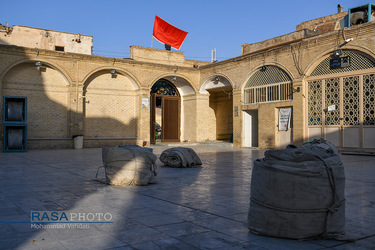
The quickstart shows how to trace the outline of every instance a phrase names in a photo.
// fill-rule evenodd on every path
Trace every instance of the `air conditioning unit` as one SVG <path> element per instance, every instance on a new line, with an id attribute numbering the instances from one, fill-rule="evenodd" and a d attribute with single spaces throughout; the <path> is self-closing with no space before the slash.
<path id="1" fill-rule="evenodd" d="M 4 96 L 3 99 L 3 152 L 25 152 L 27 149 L 27 112 L 27 97 L 13 96 Z"/>
<path id="2" fill-rule="evenodd" d="M 367 18 L 367 13 L 364 11 L 356 11 L 358 12 L 351 13 L 350 18 L 350 26 L 361 24 L 367 22 L 368 16 Z"/>
<path id="3" fill-rule="evenodd" d="M 348 17 L 349 17 L 348 23 L 348 27 L 354 26 L 357 25 L 364 23 L 370 22 L 374 20 L 375 20 L 375 5 L 373 4 L 366 4 L 368 5 L 359 6 L 354 8 L 350 8 L 349 11 Z"/>

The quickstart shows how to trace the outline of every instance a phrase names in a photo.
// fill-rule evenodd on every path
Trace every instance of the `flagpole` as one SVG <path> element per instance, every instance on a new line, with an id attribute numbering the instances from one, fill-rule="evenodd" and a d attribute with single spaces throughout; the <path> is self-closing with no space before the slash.
<path id="1" fill-rule="evenodd" d="M 152 35 L 151 48 L 153 48 L 153 37 Z"/>

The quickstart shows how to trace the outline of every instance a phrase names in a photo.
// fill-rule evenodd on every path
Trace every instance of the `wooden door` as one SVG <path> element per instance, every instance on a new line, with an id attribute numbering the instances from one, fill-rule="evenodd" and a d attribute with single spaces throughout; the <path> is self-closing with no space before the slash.
<path id="1" fill-rule="evenodd" d="M 175 97 L 163 96 L 163 111 L 162 140 L 165 141 L 173 141 L 177 142 L 180 141 L 180 99 L 179 97 Z"/>

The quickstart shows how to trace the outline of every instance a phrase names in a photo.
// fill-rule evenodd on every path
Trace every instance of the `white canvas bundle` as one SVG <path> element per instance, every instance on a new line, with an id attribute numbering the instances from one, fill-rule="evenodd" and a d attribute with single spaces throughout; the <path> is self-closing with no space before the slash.
<path id="1" fill-rule="evenodd" d="M 335 238 L 345 233 L 345 178 L 344 167 L 336 149 L 331 143 L 321 139 L 300 147 L 290 145 L 285 149 L 271 150 L 265 151 L 265 157 L 254 162 L 251 183 L 251 198 L 248 219 L 248 227 L 253 233 L 277 237 L 301 239 L 320 237 L 325 238 Z"/>
<path id="2" fill-rule="evenodd" d="M 155 164 L 157 157 L 153 153 L 152 149 L 133 145 L 122 145 L 124 146 L 108 147 L 104 147 L 102 150 L 102 158 L 105 169 L 106 179 L 107 183 L 113 185 L 147 185 L 150 183 L 156 183 L 156 175 Z"/>
<path id="3" fill-rule="evenodd" d="M 202 165 L 202 163 L 200 159 L 194 150 L 190 148 L 180 147 L 174 147 L 176 148 L 171 148 L 164 150 L 160 156 L 160 159 L 164 164 L 166 166 L 178 168 L 197 167 L 198 165 Z"/>

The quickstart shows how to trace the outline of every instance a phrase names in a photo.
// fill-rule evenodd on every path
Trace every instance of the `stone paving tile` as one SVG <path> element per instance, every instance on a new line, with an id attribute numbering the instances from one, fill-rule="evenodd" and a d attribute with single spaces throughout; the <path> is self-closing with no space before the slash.
<path id="1" fill-rule="evenodd" d="M 203 227 L 208 228 L 212 230 L 217 231 L 221 229 L 229 228 L 234 227 L 246 227 L 246 223 L 244 222 L 239 222 L 228 219 L 222 217 L 216 216 L 217 217 L 206 219 L 205 219 L 194 221 L 194 223 Z"/>
<path id="2" fill-rule="evenodd" d="M 192 245 L 200 249 L 216 249 L 223 248 L 230 249 L 230 248 L 239 246 L 239 244 L 238 239 L 229 236 L 218 232 L 213 231 L 209 232 L 205 232 L 197 234 L 186 235 L 178 237 L 176 238 L 182 241 Z"/>
<path id="3" fill-rule="evenodd" d="M 203 163 L 203 167 L 188 169 L 177 169 L 165 167 L 157 160 L 159 183 L 155 185 L 116 187 L 106 185 L 94 180 L 98 167 L 102 165 L 101 149 L 65 150 L 31 150 L 25 153 L 0 153 L 0 249 L 176 249 L 374 249 L 375 243 L 375 157 L 345 155 L 341 157 L 345 167 L 346 177 L 346 239 L 358 239 L 354 242 L 330 240 L 316 240 L 302 241 L 261 236 L 250 233 L 246 227 L 249 200 L 252 163 L 255 159 L 263 157 L 264 150 L 243 149 L 210 146 L 206 147 L 198 146 L 193 148 L 199 155 Z M 54 228 L 39 229 L 30 228 L 30 211 L 62 211 L 80 213 L 109 213 L 113 216 L 112 223 L 89 224 L 89 228 L 60 229 Z M 166 146 L 154 146 L 155 154 L 160 155 Z M 99 179 L 103 180 L 104 172 L 102 168 L 99 172 Z"/>
<path id="4" fill-rule="evenodd" d="M 43 229 L 43 231 L 45 231 L 49 233 L 49 235 L 57 240 L 61 242 L 61 241 L 78 240 L 83 240 L 84 238 L 91 237 L 96 237 L 94 236 L 100 237 L 103 233 L 97 228 L 90 225 L 84 224 L 47 224 L 50 226 L 54 226 L 58 227 L 56 228 Z M 62 228 L 58 228 L 59 226 L 65 226 Z"/>
<path id="5" fill-rule="evenodd" d="M 185 221 L 190 222 L 198 221 L 210 218 L 213 218 L 217 216 L 203 211 L 195 210 L 191 209 L 191 211 L 181 212 L 169 212 L 169 214 L 170 214 L 181 219 Z"/>
<path id="6" fill-rule="evenodd" d="M 127 230 L 131 230 L 143 228 L 147 227 L 147 226 L 136 221 L 132 219 L 125 218 L 120 216 L 113 215 L 114 219 L 113 218 L 113 223 L 109 224 L 103 223 L 91 225 L 90 227 L 94 227 L 98 229 L 100 231 L 109 234 L 111 233 L 115 235 L 118 232 L 126 232 Z"/>
<path id="7" fill-rule="evenodd" d="M 68 249 L 47 232 L 43 231 L 38 231 L 38 233 L 33 234 L 31 237 L 24 241 L 21 245 L 16 248 L 18 249 L 64 249 Z"/>
<path id="8" fill-rule="evenodd" d="M 164 239 L 158 240 L 145 242 L 131 245 L 132 249 L 137 249 L 142 250 L 146 249 L 149 250 L 153 250 L 174 249 L 187 249 L 191 250 L 200 249 L 198 248 L 193 246 L 193 245 L 186 243 L 174 238 L 166 238 L 168 239 Z"/>
<path id="9" fill-rule="evenodd" d="M 211 231 L 210 229 L 206 228 L 190 222 L 182 222 L 184 223 L 180 223 L 165 225 L 155 227 L 153 228 L 168 235 L 173 237 L 177 237 L 179 236 L 195 234 L 204 232 Z"/>
<path id="10" fill-rule="evenodd" d="M 139 217 L 135 219 L 134 220 L 150 227 L 152 227 L 164 225 L 179 223 L 183 222 L 182 220 L 175 217 L 164 214 L 161 214 L 157 216 L 151 215 L 149 216 Z"/>
<path id="11" fill-rule="evenodd" d="M 342 244 L 333 248 L 333 249 L 342 250 L 348 250 L 367 249 L 375 249 L 375 235 L 371 236 L 373 237 L 369 237 L 355 242 L 350 244 Z"/>
<path id="12" fill-rule="evenodd" d="M 251 245 L 252 244 L 265 248 L 263 249 L 273 249 L 284 250 L 297 249 L 310 250 L 322 249 L 323 247 L 319 245 L 309 241 L 303 241 L 293 240 L 274 238 L 266 237 L 268 238 L 258 239 L 260 240 L 251 241 Z"/>
<path id="13" fill-rule="evenodd" d="M 97 233 L 97 234 L 90 236 L 83 237 L 75 239 L 71 239 L 61 240 L 59 241 L 65 248 L 70 249 L 77 249 L 79 245 L 79 249 L 85 249 L 89 250 L 96 249 L 106 249 L 122 247 L 126 247 L 129 246 L 125 243 L 111 236 L 103 234 L 104 233 Z"/>
<path id="14" fill-rule="evenodd" d="M 128 230 L 121 232 L 114 232 L 113 231 L 112 236 L 120 240 L 125 243 L 130 245 L 149 241 L 153 241 L 158 240 L 171 238 L 171 237 L 156 230 L 148 227 L 144 227 L 146 228 L 140 228 Z"/>
<path id="15" fill-rule="evenodd" d="M 33 237 L 35 233 L 34 232 L 20 233 L 16 233 L 12 232 L 12 234 L 7 235 L 3 235 L 3 237 L 0 237 L 0 248 L 3 249 L 16 249 L 19 247 L 23 247 L 21 246 L 26 245 L 30 244 L 29 242 Z"/>

